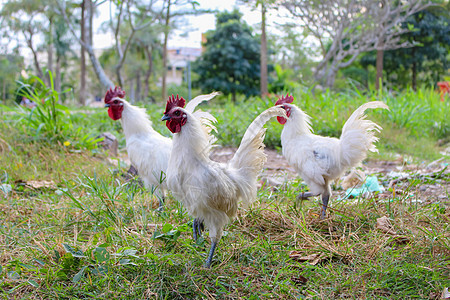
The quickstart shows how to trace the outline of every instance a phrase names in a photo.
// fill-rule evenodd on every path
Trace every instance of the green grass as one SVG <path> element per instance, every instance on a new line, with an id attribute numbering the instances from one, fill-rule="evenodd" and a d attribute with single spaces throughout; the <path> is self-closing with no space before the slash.
<path id="1" fill-rule="evenodd" d="M 103 130 L 116 134 L 123 149 L 124 141 L 119 122 L 110 121 L 105 110 L 91 110 L 81 113 L 70 109 L 70 129 L 64 129 L 58 141 L 37 132 L 25 120 L 28 112 L 21 112 L 14 108 L 2 109 L 0 128 L 0 292 L 3 299 L 256 299 L 437 299 L 444 288 L 450 286 L 450 203 L 424 198 L 422 203 L 407 201 L 403 194 L 391 195 L 387 202 L 377 197 L 354 203 L 347 203 L 333 198 L 330 219 L 318 221 L 319 206 L 315 200 L 299 202 L 294 201 L 298 189 L 305 187 L 300 180 L 294 180 L 274 191 L 269 188 L 259 189 L 257 200 L 249 210 L 240 209 L 237 218 L 227 226 L 210 270 L 202 268 L 210 244 L 207 235 L 196 243 L 192 241 L 191 219 L 175 199 L 169 198 L 164 212 L 155 212 L 159 201 L 148 192 L 144 192 L 135 180 L 127 182 L 121 175 L 127 169 L 114 166 L 106 161 L 107 154 L 81 139 L 87 131 L 94 137 Z M 369 111 L 369 116 L 384 127 L 380 137 L 380 154 L 374 158 L 389 157 L 393 153 L 411 155 L 420 160 L 440 157 L 437 142 L 448 137 L 448 103 L 440 103 L 432 91 L 380 96 L 391 106 L 391 112 Z M 367 101 L 378 99 L 376 95 L 363 95 L 355 91 L 337 95 L 326 92 L 313 96 L 311 92 L 300 90 L 294 92 L 295 102 L 313 117 L 313 126 L 318 134 L 338 136 L 344 122 L 357 106 Z M 271 105 L 270 101 L 253 98 L 244 103 L 231 104 L 222 98 L 201 109 L 211 111 L 218 119 L 218 136 L 220 144 L 237 146 L 247 126 L 258 113 Z M 406 185 L 415 190 L 426 184 L 449 184 L 448 172 L 410 178 Z M 397 232 L 404 240 L 399 240 L 376 229 L 377 217 L 388 216 Z M 279 136 L 282 126 L 271 121 L 265 143 L 272 147 L 279 147 Z M 158 121 L 163 110 L 162 105 L 148 106 L 156 130 L 168 135 L 163 122 Z M 301 255 L 319 254 L 323 258 L 316 264 L 296 261 L 288 256 L 292 250 Z M 55 187 L 31 188 L 24 184 L 32 180 L 53 180 Z"/>
<path id="2" fill-rule="evenodd" d="M 19 173 L 15 170 L 16 166 L 3 164 L 10 159 L 19 157 L 10 152 L 2 153 L 3 172 L 8 174 L 12 190 L 2 201 L 0 230 L 2 238 L 0 247 L 2 266 L 0 287 L 4 298 L 65 299 L 83 298 L 106 299 L 116 298 L 127 299 L 182 299 L 205 298 L 233 299 L 241 297 L 252 299 L 281 298 L 334 298 L 427 299 L 429 295 L 438 293 L 450 284 L 450 248 L 449 207 L 438 203 L 414 205 L 394 197 L 389 207 L 375 198 L 356 204 L 334 201 L 331 219 L 320 223 L 317 218 L 319 207 L 315 201 L 297 203 L 293 201 L 301 181 L 295 181 L 276 192 L 265 188 L 258 192 L 258 199 L 249 210 L 240 210 L 237 218 L 226 229 L 226 233 L 221 241 L 211 270 L 202 268 L 210 242 L 204 240 L 194 243 L 191 236 L 191 220 L 175 200 L 169 198 L 165 212 L 156 213 L 157 200 L 141 190 L 135 181 L 125 182 L 121 176 L 102 161 L 102 155 L 71 154 L 59 149 L 47 149 L 55 159 L 48 161 L 39 160 L 37 151 L 30 151 L 27 156 L 35 164 Z M 24 188 L 14 182 L 35 178 L 33 168 L 55 181 L 57 190 Z M 398 233 L 408 238 L 408 242 L 400 243 L 375 228 L 377 218 L 384 215 L 390 216 Z M 289 258 L 289 253 L 294 250 L 305 255 L 317 253 L 323 255 L 323 260 L 316 265 L 298 262 Z M 70 170 L 57 169 L 57 165 L 70 158 Z"/>

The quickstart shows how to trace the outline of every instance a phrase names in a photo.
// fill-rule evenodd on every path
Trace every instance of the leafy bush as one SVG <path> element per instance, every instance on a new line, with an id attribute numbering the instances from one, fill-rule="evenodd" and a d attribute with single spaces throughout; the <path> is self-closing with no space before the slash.
<path id="1" fill-rule="evenodd" d="M 96 138 L 90 131 L 86 132 L 84 126 L 75 126 L 77 118 L 82 124 L 86 116 L 82 117 L 76 114 L 72 114 L 68 107 L 60 104 L 60 95 L 69 91 L 58 92 L 54 88 L 52 73 L 49 71 L 48 75 L 50 82 L 50 86 L 48 86 L 38 76 L 32 76 L 25 82 L 19 82 L 18 96 L 26 98 L 32 101 L 36 106 L 32 108 L 21 108 L 19 113 L 22 117 L 17 120 L 21 125 L 27 135 L 31 135 L 34 140 L 51 143 L 62 143 L 66 146 L 72 145 L 72 147 L 78 148 L 95 149 L 98 143 L 101 139 Z"/>

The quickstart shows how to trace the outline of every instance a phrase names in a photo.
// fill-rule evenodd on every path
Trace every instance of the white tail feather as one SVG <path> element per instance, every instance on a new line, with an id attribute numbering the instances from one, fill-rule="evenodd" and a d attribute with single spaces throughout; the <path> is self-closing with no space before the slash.
<path id="1" fill-rule="evenodd" d="M 263 125 L 273 117 L 278 116 L 287 118 L 285 110 L 278 106 L 276 106 L 268 109 L 260 114 L 250 125 L 247 129 L 242 139 L 239 147 L 232 159 L 230 161 L 230 166 L 240 170 L 240 173 L 242 177 L 241 188 L 241 192 L 244 196 L 242 198 L 246 207 L 256 196 L 256 188 L 249 188 L 252 187 L 256 187 L 256 178 L 260 171 L 261 171 L 266 160 L 266 156 L 264 152 L 264 146 L 263 142 L 266 130 Z"/>
<path id="2" fill-rule="evenodd" d="M 375 135 L 375 133 L 380 131 L 381 126 L 369 120 L 366 120 L 365 110 L 371 108 L 380 108 L 389 109 L 389 107 L 384 103 L 380 101 L 372 101 L 374 102 L 369 102 L 362 105 L 353 113 L 344 125 L 340 139 L 342 164 L 346 167 L 350 167 L 355 165 L 362 161 L 367 155 L 367 151 L 377 152 L 376 146 L 374 144 L 378 139 Z"/>
<path id="3" fill-rule="evenodd" d="M 200 95 L 188 102 L 185 108 L 188 112 L 192 113 L 198 105 L 204 101 L 208 101 L 221 93 L 219 92 L 215 92 L 208 94 L 204 95 Z"/>

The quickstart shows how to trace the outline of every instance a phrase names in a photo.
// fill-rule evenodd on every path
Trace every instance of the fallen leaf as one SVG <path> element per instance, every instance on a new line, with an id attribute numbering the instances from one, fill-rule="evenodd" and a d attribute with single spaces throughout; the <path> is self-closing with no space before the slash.
<path id="1" fill-rule="evenodd" d="M 398 244 L 405 244 L 409 242 L 410 241 L 408 237 L 401 235 L 395 235 L 393 239 L 393 243 L 394 242 Z"/>
<path id="2" fill-rule="evenodd" d="M 308 262 L 312 265 L 316 265 L 326 257 L 327 256 L 323 253 L 317 254 L 319 253 L 312 254 L 305 256 L 303 256 L 303 254 L 299 252 L 294 250 L 295 251 L 291 251 L 289 255 L 290 258 L 300 262 Z"/>
<path id="3" fill-rule="evenodd" d="M 446 289 L 445 287 L 442 293 L 441 299 L 450 299 L 450 294 L 448 286 Z"/>
<path id="4" fill-rule="evenodd" d="M 308 279 L 301 275 L 296 276 L 298 277 L 291 277 L 291 279 L 293 283 L 298 285 L 301 284 L 306 284 L 308 280 Z"/>
<path id="5" fill-rule="evenodd" d="M 50 180 L 51 181 L 47 181 L 43 180 L 45 181 L 27 181 L 26 184 L 28 186 L 35 189 L 46 188 L 53 189 L 57 189 L 57 187 L 54 181 Z"/>
<path id="6" fill-rule="evenodd" d="M 377 223 L 376 228 L 379 229 L 385 233 L 395 235 L 397 235 L 396 231 L 394 230 L 392 225 L 389 220 L 386 216 L 384 216 L 380 218 L 377 218 Z"/>

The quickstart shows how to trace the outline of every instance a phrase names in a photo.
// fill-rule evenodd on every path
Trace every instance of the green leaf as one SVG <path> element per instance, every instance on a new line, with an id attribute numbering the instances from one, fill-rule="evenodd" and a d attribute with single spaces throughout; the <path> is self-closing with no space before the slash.
<path id="1" fill-rule="evenodd" d="M 133 249 L 125 249 L 122 253 L 123 256 L 137 256 L 135 255 L 137 252 L 137 250 Z"/>
<path id="2" fill-rule="evenodd" d="M 138 265 L 136 264 L 129 259 L 121 259 L 120 261 L 119 259 L 119 264 L 122 265 L 136 265 L 134 266 Z"/>
<path id="3" fill-rule="evenodd" d="M 163 233 L 166 233 L 173 229 L 173 225 L 169 223 L 167 223 L 163 225 L 162 230 Z"/>
<path id="4" fill-rule="evenodd" d="M 7 274 L 8 278 L 13 279 L 18 279 L 20 278 L 20 274 L 15 271 L 9 271 Z"/>
<path id="5" fill-rule="evenodd" d="M 76 273 L 72 280 L 72 282 L 76 283 L 76 282 L 80 281 L 84 274 L 87 267 L 88 266 L 84 266 L 77 274 Z"/>
<path id="6" fill-rule="evenodd" d="M 39 287 L 39 284 L 35 281 L 30 279 L 30 280 L 27 281 L 29 284 L 35 287 Z"/>
<path id="7" fill-rule="evenodd" d="M 73 257 L 80 258 L 85 258 L 84 253 L 80 250 L 76 250 L 69 245 L 64 243 L 63 242 L 63 246 L 66 251 L 67 252 L 71 254 L 72 254 Z"/>
<path id="8" fill-rule="evenodd" d="M 36 262 L 42 266 L 46 265 L 45 264 L 45 262 L 43 261 L 38 259 L 34 259 Z"/>
<path id="9" fill-rule="evenodd" d="M 110 255 L 106 249 L 102 247 L 97 247 L 94 252 L 94 255 L 96 259 L 99 263 L 101 263 L 109 261 L 110 257 Z"/>

